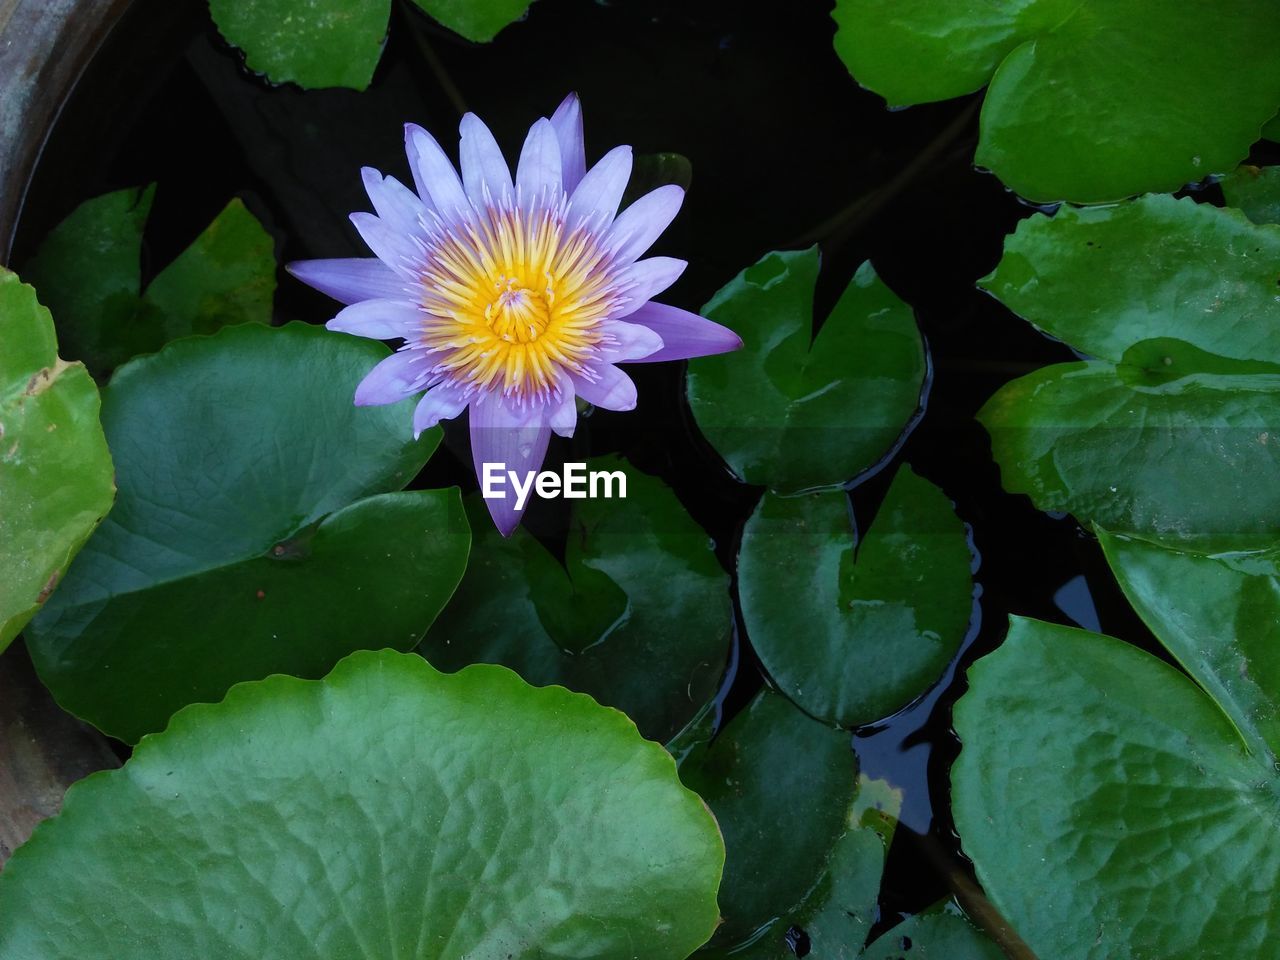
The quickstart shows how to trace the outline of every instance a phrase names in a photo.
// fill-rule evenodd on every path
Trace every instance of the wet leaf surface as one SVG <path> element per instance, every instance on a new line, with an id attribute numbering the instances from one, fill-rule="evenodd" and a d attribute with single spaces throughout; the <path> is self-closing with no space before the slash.
<path id="1" fill-rule="evenodd" d="M 721 839 L 703 804 L 680 785 L 670 756 L 640 738 L 625 717 L 560 688 L 533 689 L 504 669 L 484 665 L 443 676 L 417 656 L 381 651 L 354 654 L 318 683 L 280 676 L 234 687 L 222 703 L 183 710 L 167 732 L 146 739 L 123 769 L 90 777 L 70 790 L 63 811 L 15 854 L 0 879 L 0 954 L 7 958 L 148 960 L 176 956 L 335 957 L 456 956 L 529 958 L 563 955 L 681 960 L 710 935 L 717 920 L 715 892 L 724 858 Z"/>

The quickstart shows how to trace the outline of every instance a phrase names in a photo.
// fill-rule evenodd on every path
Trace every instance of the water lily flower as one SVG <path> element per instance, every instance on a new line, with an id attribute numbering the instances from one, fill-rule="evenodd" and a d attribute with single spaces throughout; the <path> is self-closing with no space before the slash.
<path id="1" fill-rule="evenodd" d="M 413 435 L 468 410 L 473 461 L 478 477 L 491 462 L 524 478 L 542 466 L 551 432 L 571 437 L 577 420 L 576 396 L 604 409 L 624 411 L 636 406 L 636 385 L 615 364 L 685 359 L 735 350 L 743 344 L 733 331 L 690 312 L 651 301 L 679 278 L 687 262 L 669 257 L 640 258 L 677 215 L 685 192 L 676 185 L 664 185 L 617 211 L 633 167 L 631 147 L 616 146 L 587 171 L 580 101 L 571 93 L 551 116 L 534 122 L 523 144 L 514 177 L 488 127 L 470 112 L 461 120 L 460 175 L 435 139 L 418 125 L 406 125 L 406 148 L 415 190 L 368 167 L 362 173 L 375 213 L 354 212 L 350 219 L 376 257 L 302 261 L 288 265 L 291 274 L 346 305 L 327 325 L 329 329 L 380 340 L 404 339 L 402 347 L 370 371 L 354 393 L 356 405 L 390 404 L 425 391 L 413 414 Z M 514 493 L 485 501 L 499 530 L 508 536 L 521 520 Z"/>

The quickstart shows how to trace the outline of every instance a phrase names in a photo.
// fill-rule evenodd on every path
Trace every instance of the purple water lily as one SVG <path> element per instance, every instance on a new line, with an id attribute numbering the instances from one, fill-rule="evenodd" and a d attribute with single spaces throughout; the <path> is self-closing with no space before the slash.
<path id="1" fill-rule="evenodd" d="M 473 461 L 478 477 L 489 462 L 524 478 L 541 467 L 551 431 L 571 437 L 577 421 L 576 395 L 605 410 L 630 410 L 636 406 L 636 386 L 615 364 L 685 359 L 735 350 L 743 344 L 733 331 L 687 311 L 650 301 L 678 279 L 687 262 L 667 257 L 640 258 L 675 217 L 685 193 L 678 185 L 661 186 L 617 213 L 633 165 L 630 146 L 615 147 L 587 171 L 579 99 L 572 93 L 551 116 L 532 125 L 521 151 L 514 179 L 490 130 L 472 113 L 461 119 L 460 176 L 436 140 L 416 124 L 406 125 L 406 148 L 416 192 L 368 167 L 362 173 L 375 213 L 353 213 L 350 218 L 376 257 L 295 262 L 287 268 L 299 279 L 347 305 L 327 328 L 379 340 L 405 339 L 398 351 L 376 366 L 355 390 L 356 405 L 388 404 L 425 391 L 413 414 L 414 435 L 469 408 Z M 485 501 L 499 530 L 508 536 L 521 520 L 514 493 Z"/>

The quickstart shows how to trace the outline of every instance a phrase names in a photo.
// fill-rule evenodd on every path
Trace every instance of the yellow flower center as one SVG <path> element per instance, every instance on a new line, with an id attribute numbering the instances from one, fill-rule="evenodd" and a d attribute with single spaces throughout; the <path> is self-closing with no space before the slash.
<path id="1" fill-rule="evenodd" d="M 419 342 L 435 357 L 434 368 L 460 387 L 499 391 L 515 398 L 547 397 L 556 392 L 562 372 L 582 373 L 605 335 L 600 327 L 618 301 L 610 261 L 593 232 L 586 228 L 566 229 L 563 208 L 530 209 L 509 204 L 487 208 L 466 224 L 442 227 L 439 235 L 429 239 L 422 273 L 422 306 L 427 314 Z"/>

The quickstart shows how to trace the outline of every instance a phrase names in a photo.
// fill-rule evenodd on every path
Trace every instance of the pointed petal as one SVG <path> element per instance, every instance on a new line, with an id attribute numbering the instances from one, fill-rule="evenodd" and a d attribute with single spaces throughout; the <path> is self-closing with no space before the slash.
<path id="1" fill-rule="evenodd" d="M 562 375 L 558 400 L 553 400 L 549 410 L 548 421 L 551 428 L 557 435 L 568 438 L 572 437 L 576 427 L 577 419 L 576 397 L 573 384 L 567 375 Z"/>
<path id="2" fill-rule="evenodd" d="M 549 441 L 550 431 L 543 408 L 526 408 L 521 411 L 509 410 L 497 397 L 485 396 L 470 404 L 470 433 L 474 467 L 484 493 L 484 464 L 497 464 L 505 481 L 497 490 L 498 496 L 484 499 L 496 526 L 503 536 L 509 536 L 518 524 L 528 501 L 516 508 L 517 496 L 505 471 L 515 471 L 522 484 L 530 481 L 530 475 L 541 467 Z"/>
<path id="3" fill-rule="evenodd" d="M 407 235 L 424 235 L 427 208 L 415 193 L 392 177 L 384 177 L 375 169 L 366 166 L 361 172 L 365 187 L 379 218 L 393 229 Z"/>
<path id="4" fill-rule="evenodd" d="M 469 401 L 463 392 L 450 384 L 439 384 L 429 389 L 416 406 L 413 418 L 414 439 L 416 439 L 426 430 L 438 424 L 440 420 L 456 417 L 465 409 Z"/>
<path id="5" fill-rule="evenodd" d="M 413 351 L 403 350 L 388 357 L 375 366 L 356 388 L 353 402 L 358 406 L 383 405 L 397 402 L 422 390 L 430 375 L 430 366 L 423 354 Z"/>
<path id="6" fill-rule="evenodd" d="M 730 329 L 691 312 L 664 304 L 649 302 L 628 317 L 632 325 L 642 324 L 657 333 L 663 339 L 663 347 L 656 352 L 642 358 L 642 362 L 654 362 L 694 358 L 728 352 L 742 348 L 742 339 Z"/>
<path id="7" fill-rule="evenodd" d="M 614 148 L 598 161 L 585 175 L 572 194 L 570 200 L 571 221 L 574 225 L 588 220 L 602 229 L 612 223 L 632 172 L 633 159 L 631 146 L 622 145 Z"/>
<path id="8" fill-rule="evenodd" d="M 664 343 L 660 335 L 643 324 L 623 321 L 611 321 L 605 323 L 601 329 L 610 342 L 606 341 L 601 344 L 601 355 L 610 363 L 636 361 L 648 358 L 663 348 Z"/>
<path id="9" fill-rule="evenodd" d="M 418 273 L 416 265 L 422 261 L 422 250 L 413 240 L 411 236 L 396 230 L 387 222 L 370 213 L 358 212 L 350 214 L 350 219 L 365 242 L 380 260 L 405 278 L 416 278 Z"/>
<path id="10" fill-rule="evenodd" d="M 382 340 L 410 337 L 420 330 L 426 314 L 416 305 L 405 300 L 374 299 L 360 302 L 346 307 L 326 324 L 327 329 L 373 339 Z"/>
<path id="11" fill-rule="evenodd" d="M 570 93 L 558 107 L 551 118 L 551 123 L 556 133 L 561 155 L 563 184 L 566 195 L 571 193 L 583 178 L 586 167 L 582 112 L 579 98 L 576 93 Z"/>
<path id="12" fill-rule="evenodd" d="M 532 126 L 523 146 L 517 166 L 516 182 L 517 192 L 523 202 L 562 190 L 562 180 L 560 151 L 555 132 L 549 120 L 542 118 Z"/>
<path id="13" fill-rule="evenodd" d="M 377 258 L 342 258 L 296 261 L 287 265 L 286 270 L 293 276 L 317 290 L 345 304 L 352 304 L 366 299 L 385 298 L 400 298 L 408 296 L 405 279 Z"/>
<path id="14" fill-rule="evenodd" d="M 571 375 L 577 394 L 595 406 L 604 409 L 619 411 L 628 411 L 634 409 L 637 403 L 637 392 L 634 382 L 624 373 L 610 363 L 600 363 L 593 368 L 599 378 L 594 382 L 576 374 Z"/>
<path id="15" fill-rule="evenodd" d="M 684 197 L 684 189 L 677 185 L 669 184 L 654 190 L 638 199 L 618 216 L 609 232 L 606 243 L 614 253 L 617 263 L 627 263 L 633 261 L 649 249 L 678 213 Z"/>
<path id="16" fill-rule="evenodd" d="M 610 317 L 617 319 L 628 316 L 651 299 L 669 288 L 681 275 L 687 266 L 686 261 L 668 257 L 654 257 L 632 263 L 619 272 L 618 289 L 627 300 Z"/>
<path id="17" fill-rule="evenodd" d="M 413 124 L 406 124 L 406 147 L 418 192 L 422 199 L 430 201 L 441 216 L 448 220 L 455 220 L 466 214 L 469 204 L 457 172 L 436 140 L 425 129 Z"/>
<path id="18" fill-rule="evenodd" d="M 461 122 L 460 161 L 465 192 L 477 207 L 485 201 L 485 186 L 493 200 L 501 200 L 510 196 L 513 190 L 512 176 L 500 148 L 488 127 L 474 113 L 466 113 Z"/>

